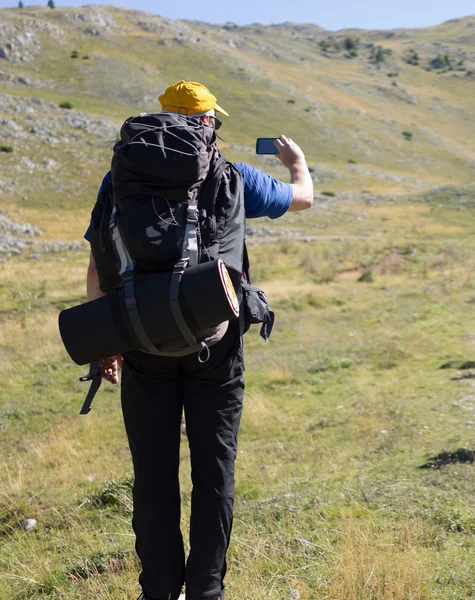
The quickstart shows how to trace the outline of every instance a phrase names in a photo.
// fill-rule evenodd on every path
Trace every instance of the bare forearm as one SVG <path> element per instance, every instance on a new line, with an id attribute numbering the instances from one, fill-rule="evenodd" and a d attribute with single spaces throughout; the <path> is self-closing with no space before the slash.
<path id="1" fill-rule="evenodd" d="M 288 210 L 293 211 L 299 211 L 307 209 L 311 207 L 313 203 L 314 192 L 312 179 L 306 163 L 305 156 L 301 148 L 290 138 L 283 135 L 275 140 L 275 146 L 279 151 L 278 158 L 288 169 L 290 174 L 292 191 L 292 198 L 290 206 Z"/>
<path id="2" fill-rule="evenodd" d="M 292 202 L 289 208 L 290 211 L 296 211 L 308 209 L 312 206 L 314 194 L 313 182 L 305 160 L 303 160 L 293 164 L 289 169 L 293 193 Z"/>

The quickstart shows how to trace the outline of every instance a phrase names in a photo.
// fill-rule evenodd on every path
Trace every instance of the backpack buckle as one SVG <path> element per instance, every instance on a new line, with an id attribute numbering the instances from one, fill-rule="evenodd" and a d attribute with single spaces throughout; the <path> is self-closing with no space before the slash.
<path id="1" fill-rule="evenodd" d="M 198 221 L 198 209 L 196 206 L 192 206 L 187 208 L 187 223 L 190 224 L 196 224 Z"/>

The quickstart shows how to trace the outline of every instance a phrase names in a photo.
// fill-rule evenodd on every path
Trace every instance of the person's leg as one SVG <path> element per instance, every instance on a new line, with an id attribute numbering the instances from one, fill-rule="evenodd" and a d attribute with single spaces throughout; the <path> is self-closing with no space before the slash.
<path id="1" fill-rule="evenodd" d="M 191 454 L 193 493 L 190 535 L 190 552 L 186 568 L 186 600 L 214 599 L 221 595 L 224 589 L 223 581 L 226 570 L 226 553 L 231 535 L 234 494 L 234 466 L 237 450 L 237 435 L 242 412 L 244 390 L 242 346 L 238 327 L 231 327 L 221 342 L 211 348 L 211 356 L 208 362 L 202 365 L 187 359 L 183 381 L 183 393 L 187 431 Z"/>
<path id="2" fill-rule="evenodd" d="M 136 536 L 136 550 L 143 568 L 139 579 L 146 598 L 152 600 L 177 600 L 184 582 L 184 549 L 180 526 L 179 455 L 182 397 L 177 370 L 177 362 L 172 359 L 162 359 L 140 353 L 135 353 L 125 358 L 122 376 L 122 408 L 133 461 L 135 479 L 133 491 L 134 508 L 133 525 Z"/>

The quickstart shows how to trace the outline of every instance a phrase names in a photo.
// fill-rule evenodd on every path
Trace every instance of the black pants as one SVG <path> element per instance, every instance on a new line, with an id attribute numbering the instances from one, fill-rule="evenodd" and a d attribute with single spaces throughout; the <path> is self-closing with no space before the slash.
<path id="1" fill-rule="evenodd" d="M 234 466 L 237 449 L 237 435 L 241 417 L 244 390 L 242 345 L 239 327 L 232 325 L 221 341 L 210 349 L 211 355 L 208 362 L 200 364 L 195 355 L 179 358 L 158 357 L 140 352 L 126 354 L 122 377 L 122 408 L 132 456 L 135 476 L 133 525 L 136 536 L 136 549 L 142 565 L 140 580 L 145 596 L 151 599 L 176 600 L 185 582 L 187 600 L 214 598 L 222 594 L 226 563 L 225 557 L 231 534 L 234 491 Z M 180 524 L 179 453 L 181 420 L 184 407 L 191 458 L 193 484 L 190 531 L 190 551 L 186 566 Z"/>

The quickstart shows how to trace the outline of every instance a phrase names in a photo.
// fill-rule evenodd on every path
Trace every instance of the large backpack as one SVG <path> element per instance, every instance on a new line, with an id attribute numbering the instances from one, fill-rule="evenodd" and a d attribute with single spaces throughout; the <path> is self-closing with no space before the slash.
<path id="1" fill-rule="evenodd" d="M 238 169 L 223 157 L 216 146 L 216 131 L 197 119 L 169 113 L 141 115 L 127 119 L 121 129 L 119 142 L 115 143 L 110 177 L 92 213 L 90 236 L 91 248 L 96 264 L 101 290 L 106 293 L 123 286 L 128 290 L 130 322 L 145 351 L 164 355 L 147 338 L 144 327 L 134 306 L 134 281 L 149 274 L 171 271 L 177 276 L 176 288 L 185 268 L 220 258 L 225 264 L 239 299 L 241 299 L 241 280 L 243 268 L 245 222 L 242 177 Z M 185 326 L 182 333 L 186 343 L 179 355 L 198 351 L 203 344 Z"/>

